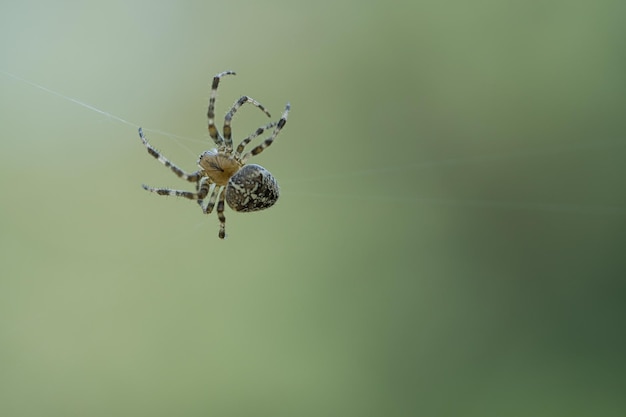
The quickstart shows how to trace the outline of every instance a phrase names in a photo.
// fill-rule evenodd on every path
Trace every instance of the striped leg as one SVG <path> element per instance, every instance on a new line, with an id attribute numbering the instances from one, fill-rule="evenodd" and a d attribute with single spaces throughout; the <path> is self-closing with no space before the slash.
<path id="1" fill-rule="evenodd" d="M 199 193 L 195 193 L 187 191 L 181 190 L 175 190 L 164 188 L 156 188 L 152 187 L 142 184 L 142 186 L 145 190 L 156 193 L 160 195 L 167 196 L 173 196 L 184 197 L 193 200 L 198 200 L 200 196 Z"/>
<path id="2" fill-rule="evenodd" d="M 207 205 L 203 210 L 205 214 L 209 214 L 212 212 L 216 202 L 217 197 L 220 191 L 223 187 L 217 186 L 215 186 L 212 192 Z"/>
<path id="3" fill-rule="evenodd" d="M 275 138 L 286 123 L 289 110 L 290 110 L 290 105 L 291 104 L 287 103 L 285 110 L 282 115 L 277 124 L 271 136 L 263 142 L 244 155 L 241 162 L 245 163 L 251 156 L 257 155 L 272 144 Z"/>
<path id="4" fill-rule="evenodd" d="M 231 122 L 232 118 L 237 111 L 243 104 L 247 103 L 251 103 L 265 113 L 269 117 L 271 117 L 270 113 L 257 101 L 247 96 L 243 96 L 234 103 L 230 110 L 225 117 L 223 129 L 224 141 L 225 146 L 229 149 L 232 149 L 232 139 Z"/>
<path id="5" fill-rule="evenodd" d="M 164 165 L 172 170 L 177 176 L 182 178 L 190 182 L 197 182 L 200 178 L 200 173 L 196 172 L 191 174 L 187 173 L 175 165 L 166 158 L 159 153 L 156 149 L 149 144 L 143 132 L 142 128 L 139 128 L 139 135 L 143 143 L 147 149 L 148 153 Z"/>
<path id="6" fill-rule="evenodd" d="M 197 190 L 197 202 L 200 207 L 204 212 L 203 202 L 210 190 L 212 183 L 208 177 L 203 177 L 198 183 L 196 188 Z"/>
<path id="7" fill-rule="evenodd" d="M 208 130 L 210 136 L 218 147 L 224 144 L 224 140 L 219 134 L 215 125 L 215 103 L 218 85 L 219 85 L 220 78 L 226 75 L 235 75 L 235 71 L 225 71 L 214 76 L 211 89 L 208 108 L 207 114 L 208 120 Z"/>
<path id="8" fill-rule="evenodd" d="M 265 126 L 261 127 L 258 128 L 254 133 L 247 137 L 243 139 L 241 143 L 238 146 L 235 152 L 236 156 L 241 156 L 241 154 L 248 143 L 261 134 L 266 130 L 276 126 L 277 122 L 271 122 Z"/>
<path id="9" fill-rule="evenodd" d="M 219 200 L 217 206 L 217 213 L 220 224 L 219 234 L 218 235 L 220 239 L 224 239 L 225 237 L 225 221 L 226 221 L 224 213 L 225 203 L 224 204 L 225 196 L 225 192 L 222 192 L 219 197 Z"/>

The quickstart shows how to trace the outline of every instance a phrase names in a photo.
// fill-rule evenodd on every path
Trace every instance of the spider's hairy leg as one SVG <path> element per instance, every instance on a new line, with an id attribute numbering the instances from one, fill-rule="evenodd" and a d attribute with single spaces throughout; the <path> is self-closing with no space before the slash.
<path id="1" fill-rule="evenodd" d="M 264 106 L 254 99 L 248 96 L 243 96 L 235 102 L 229 111 L 226 115 L 224 121 L 223 131 L 224 139 L 224 143 L 227 148 L 232 149 L 232 140 L 231 121 L 234 115 L 241 106 L 246 103 L 251 103 L 265 113 L 269 117 L 271 117 L 270 113 L 266 110 Z"/>
<path id="2" fill-rule="evenodd" d="M 285 125 L 287 121 L 287 117 L 290 109 L 290 105 L 291 104 L 287 103 L 284 111 L 281 117 L 277 123 L 272 135 L 263 142 L 244 155 L 242 162 L 244 163 L 252 156 L 258 155 L 260 153 L 272 144 L 274 140 L 280 131 Z"/>
<path id="3" fill-rule="evenodd" d="M 207 205 L 203 210 L 204 214 L 208 214 L 212 213 L 214 207 L 217 199 L 217 197 L 223 187 L 217 186 L 215 186 L 212 192 Z"/>
<path id="4" fill-rule="evenodd" d="M 222 145 L 224 142 L 223 138 L 220 136 L 215 125 L 215 102 L 217 93 L 217 89 L 219 84 L 220 78 L 226 75 L 235 75 L 235 71 L 225 71 L 214 76 L 211 89 L 208 108 L 207 114 L 208 122 L 208 130 L 210 136 L 218 147 Z"/>
<path id="5" fill-rule="evenodd" d="M 147 149 L 148 153 L 164 165 L 172 170 L 177 176 L 182 178 L 190 182 L 197 182 L 201 175 L 199 171 L 190 174 L 186 172 L 179 168 L 162 155 L 153 147 L 149 144 L 143 132 L 142 128 L 139 128 L 139 135 L 143 143 Z"/>
<path id="6" fill-rule="evenodd" d="M 225 237 L 225 219 L 224 210 L 225 206 L 224 202 L 225 196 L 225 191 L 220 194 L 219 200 L 217 206 L 217 213 L 220 224 L 219 234 L 218 235 L 220 239 L 224 239 Z"/>
<path id="7" fill-rule="evenodd" d="M 204 177 L 196 184 L 197 196 L 197 202 L 201 209 L 204 211 L 203 203 L 210 189 L 212 183 L 209 177 Z"/>
<path id="8" fill-rule="evenodd" d="M 254 133 L 247 137 L 243 139 L 239 145 L 238 146 L 235 153 L 237 156 L 241 156 L 241 154 L 248 143 L 261 134 L 266 130 L 267 130 L 273 127 L 277 124 L 276 122 L 272 122 L 264 126 L 258 128 Z"/>
<path id="9" fill-rule="evenodd" d="M 197 200 L 199 197 L 199 193 L 195 193 L 187 191 L 181 190 L 174 190 L 166 188 L 156 188 L 152 187 L 142 184 L 142 186 L 145 190 L 156 193 L 160 195 L 167 196 L 173 196 L 184 197 L 193 200 Z"/>

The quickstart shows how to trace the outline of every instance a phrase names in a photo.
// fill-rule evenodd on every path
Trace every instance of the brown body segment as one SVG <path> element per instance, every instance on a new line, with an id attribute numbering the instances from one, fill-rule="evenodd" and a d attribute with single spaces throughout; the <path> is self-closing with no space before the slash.
<path id="1" fill-rule="evenodd" d="M 243 165 L 235 156 L 220 154 L 219 152 L 209 151 L 205 151 L 200 157 L 198 161 L 198 165 L 201 169 L 211 180 L 211 182 L 219 186 L 226 186 L 230 178 L 237 173 Z"/>

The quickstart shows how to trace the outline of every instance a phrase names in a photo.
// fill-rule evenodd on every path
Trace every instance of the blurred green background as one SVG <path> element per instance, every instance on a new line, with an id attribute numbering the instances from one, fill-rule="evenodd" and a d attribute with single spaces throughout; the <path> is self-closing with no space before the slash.
<path id="1" fill-rule="evenodd" d="M 625 260 L 626 238 L 626 109 L 624 1 L 380 1 L 254 2 L 249 0 L 160 2 L 115 0 L 107 2 L 3 1 L 0 7 L 0 177 L 3 193 L 0 208 L 0 416 L 623 416 L 626 412 Z M 288 100 L 293 105 L 288 124 L 271 148 L 252 160 L 270 169 L 283 188 L 279 204 L 264 213 L 240 214 L 227 210 L 227 240 L 219 241 L 217 215 L 203 216 L 194 202 L 145 193 L 139 184 L 191 189 L 148 155 L 135 130 L 143 125 L 151 142 L 182 168 L 193 171 L 198 154 L 211 147 L 205 117 L 211 76 L 228 68 L 239 73 L 222 81 L 217 103 L 219 118 L 243 93 L 260 100 L 277 118 Z M 244 107 L 232 123 L 236 140 L 267 121 L 257 109 Z M 101 114 L 22 80 L 34 83 L 114 115 Z"/>

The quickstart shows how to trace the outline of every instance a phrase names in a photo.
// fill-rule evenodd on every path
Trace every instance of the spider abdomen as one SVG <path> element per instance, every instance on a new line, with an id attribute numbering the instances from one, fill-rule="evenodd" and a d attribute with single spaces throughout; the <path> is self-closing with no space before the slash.
<path id="1" fill-rule="evenodd" d="M 235 175 L 229 179 L 228 184 L 225 190 L 225 199 L 230 208 L 235 211 L 244 212 L 252 212 L 262 210 L 270 207 L 275 204 L 279 196 L 279 187 L 275 178 L 264 168 L 256 164 L 244 165 Z"/>

